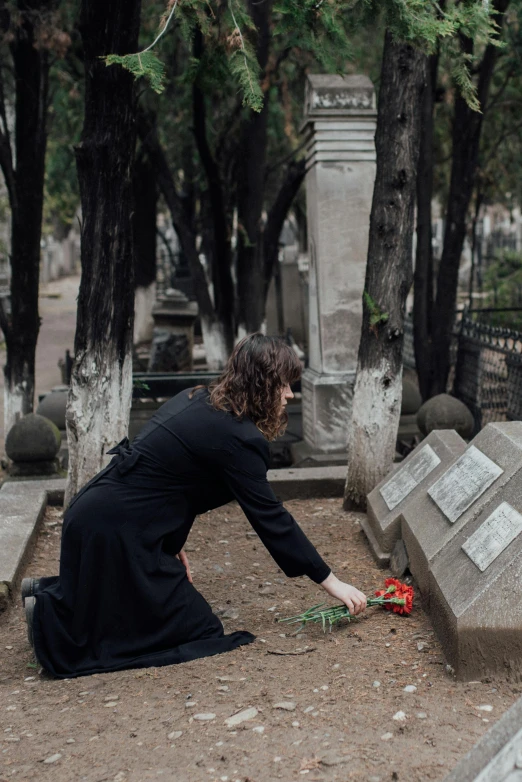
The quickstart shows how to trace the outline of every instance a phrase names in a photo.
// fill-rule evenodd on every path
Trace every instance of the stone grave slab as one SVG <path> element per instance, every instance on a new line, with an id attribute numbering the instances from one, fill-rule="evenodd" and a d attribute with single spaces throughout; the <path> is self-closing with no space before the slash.
<path id="1" fill-rule="evenodd" d="M 432 560 L 429 574 L 430 612 L 434 627 L 440 639 L 449 662 L 461 679 L 477 679 L 495 671 L 507 674 L 519 679 L 522 673 L 522 601 L 520 597 L 520 585 L 522 581 L 522 470 L 518 470 L 499 492 L 494 493 L 475 516 L 469 519 Z"/>
<path id="2" fill-rule="evenodd" d="M 429 602 L 429 576 L 430 564 L 439 551 L 473 519 L 477 517 L 492 497 L 499 495 L 522 468 L 522 422 L 489 423 L 474 439 L 459 458 L 421 494 L 417 493 L 404 509 L 401 521 L 401 532 L 408 554 L 411 571 L 421 592 L 426 608 Z"/>
<path id="3" fill-rule="evenodd" d="M 432 432 L 402 461 L 394 469 L 367 497 L 367 517 L 363 520 L 362 525 L 376 560 L 382 566 L 388 565 L 395 544 L 400 538 L 400 527 L 402 512 L 407 503 L 420 492 L 425 494 L 427 488 L 465 451 L 466 443 L 454 430 L 438 430 Z"/>
<path id="4" fill-rule="evenodd" d="M 20 572 L 35 536 L 40 521 L 48 504 L 58 504 L 63 502 L 65 479 L 54 479 L 52 480 L 18 481 L 5 482 L 0 490 L 0 584 L 6 585 L 11 593 L 20 576 Z"/>

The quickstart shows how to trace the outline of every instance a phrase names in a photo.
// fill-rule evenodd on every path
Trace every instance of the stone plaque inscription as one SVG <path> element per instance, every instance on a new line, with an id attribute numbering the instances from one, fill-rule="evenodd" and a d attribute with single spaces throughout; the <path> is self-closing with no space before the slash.
<path id="1" fill-rule="evenodd" d="M 380 493 L 390 511 L 394 508 L 418 486 L 421 481 L 435 469 L 441 460 L 432 448 L 427 444 L 413 457 L 409 461 L 396 471 L 390 480 L 380 489 Z"/>
<path id="2" fill-rule="evenodd" d="M 483 494 L 504 471 L 501 467 L 490 459 L 472 444 L 467 450 L 436 482 L 427 492 L 449 521 L 453 523 Z"/>
<path id="3" fill-rule="evenodd" d="M 506 502 L 502 502 L 494 511 L 461 547 L 479 569 L 484 572 L 492 563 L 522 531 L 522 515 Z"/>

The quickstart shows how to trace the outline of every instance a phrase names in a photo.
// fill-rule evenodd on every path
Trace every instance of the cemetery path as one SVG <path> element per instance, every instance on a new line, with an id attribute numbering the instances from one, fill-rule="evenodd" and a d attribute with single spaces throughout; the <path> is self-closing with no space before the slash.
<path id="1" fill-rule="evenodd" d="M 39 311 L 41 319 L 41 326 L 37 346 L 35 376 L 36 383 L 35 410 L 38 404 L 38 395 L 48 391 L 53 387 L 61 384 L 61 375 L 58 366 L 58 360 L 65 357 L 66 348 L 73 352 L 76 323 L 76 302 L 80 280 L 80 276 L 69 276 L 40 286 L 39 301 Z M 0 440 L 2 453 L 5 435 L 4 430 L 4 374 L 0 371 Z M 5 344 L 0 347 L 0 362 L 3 368 L 6 359 Z"/>
<path id="2" fill-rule="evenodd" d="M 222 616 L 227 631 L 246 628 L 257 634 L 257 641 L 228 654 L 171 667 L 130 671 L 59 681 L 37 672 L 28 643 L 20 600 L 0 617 L 0 780 L 144 782 L 153 779 L 180 782 L 266 782 L 301 779 L 329 782 L 355 780 L 366 782 L 440 780 L 516 699 L 521 689 L 494 678 L 472 683 L 456 683 L 446 671 L 439 644 L 431 632 L 429 620 L 417 604 L 411 617 L 404 618 L 376 608 L 369 609 L 360 621 L 341 625 L 325 636 L 317 625 L 294 638 L 274 619 L 298 613 L 321 600 L 323 592 L 307 579 L 286 579 L 277 568 L 235 504 L 231 504 L 197 519 L 186 547 L 197 586 Z M 356 516 L 343 513 L 338 499 L 294 501 L 287 504 L 336 573 L 370 594 L 383 583 L 387 573 L 374 565 Z M 59 510 L 50 507 L 25 575 L 57 573 L 61 518 Z M 224 720 L 245 709 L 258 710 L 254 717 L 230 728 Z"/>

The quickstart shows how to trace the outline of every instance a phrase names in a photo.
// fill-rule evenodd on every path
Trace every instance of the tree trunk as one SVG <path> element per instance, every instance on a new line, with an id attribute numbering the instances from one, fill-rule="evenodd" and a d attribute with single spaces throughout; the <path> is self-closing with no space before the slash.
<path id="1" fill-rule="evenodd" d="M 19 24 L 14 26 L 14 39 L 11 45 L 15 80 L 15 150 L 16 172 L 11 171 L 5 181 L 13 183 L 10 198 L 12 214 L 11 243 L 11 318 L 1 318 L 8 351 L 5 368 L 4 430 L 6 434 L 19 417 L 33 411 L 35 380 L 35 354 L 40 322 L 38 307 L 39 268 L 46 141 L 46 125 L 48 102 L 49 54 L 45 47 L 38 44 L 39 28 L 56 4 L 53 0 L 18 1 L 17 6 L 20 16 Z M 12 162 L 8 153 L 6 163 Z"/>
<path id="2" fill-rule="evenodd" d="M 67 422 L 70 459 L 66 502 L 104 465 L 106 449 L 124 437 L 127 431 L 132 391 L 132 334 L 134 299 L 134 267 L 132 229 L 132 173 L 136 138 L 134 78 L 119 66 L 107 67 L 100 57 L 112 53 L 125 54 L 137 50 L 141 0 L 115 0 L 109 4 L 101 0 L 82 0 L 80 24 L 83 43 L 86 79 L 84 127 L 76 155 L 82 210 L 82 276 L 79 294 L 75 343 L 75 359 L 67 408 Z"/>
<path id="3" fill-rule="evenodd" d="M 417 177 L 417 238 L 414 280 L 413 332 L 414 338 L 415 360 L 420 392 L 423 400 L 429 398 L 432 380 L 431 343 L 433 300 L 433 260 L 432 237 L 432 219 L 431 204 L 433 196 L 433 170 L 434 164 L 433 151 L 434 114 L 438 61 L 438 53 L 426 58 L 425 71 L 428 80 L 423 95 L 419 159 Z"/>
<path id="4" fill-rule="evenodd" d="M 391 34 L 386 32 L 381 74 L 376 137 L 377 170 L 371 212 L 361 338 L 348 447 L 348 468 L 344 502 L 345 509 L 366 508 L 366 496 L 387 473 L 393 461 L 401 404 L 402 354 L 405 301 L 412 281 L 412 242 L 415 187 L 419 148 L 421 103 L 425 81 L 424 56 L 411 46 L 393 41 Z"/>
<path id="5" fill-rule="evenodd" d="M 437 280 L 437 292 L 433 316 L 432 357 L 433 372 L 431 388 L 431 396 L 445 392 L 450 368 L 450 346 L 455 314 L 460 260 L 466 232 L 466 225 L 470 201 L 472 196 L 477 169 L 483 114 L 471 109 L 459 94 L 455 101 L 453 127 L 452 166 L 442 255 Z M 477 96 L 483 113 L 486 106 L 493 73 L 498 54 L 498 48 L 490 44 L 486 48 L 480 65 Z M 501 28 L 509 0 L 496 0 L 494 7 L 497 12 L 496 20 Z M 467 54 L 472 51 L 473 43 L 470 39 L 463 39 L 463 47 Z"/>
<path id="6" fill-rule="evenodd" d="M 264 204 L 266 165 L 267 130 L 269 106 L 269 100 L 267 91 L 261 113 L 250 111 L 243 133 L 241 161 L 242 165 L 238 179 L 238 231 L 237 254 L 238 316 L 238 330 L 241 334 L 259 331 L 264 319 L 264 241 L 262 221 L 262 212 Z M 272 4 L 271 0 L 267 0 L 263 3 L 249 2 L 249 10 L 258 32 L 257 57 L 262 72 L 267 66 L 271 37 L 271 16 Z"/>

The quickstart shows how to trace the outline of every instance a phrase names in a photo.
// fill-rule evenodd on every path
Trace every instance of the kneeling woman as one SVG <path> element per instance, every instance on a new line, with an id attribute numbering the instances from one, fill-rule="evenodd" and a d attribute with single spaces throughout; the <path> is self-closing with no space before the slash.
<path id="1" fill-rule="evenodd" d="M 287 418 L 284 406 L 292 395 L 289 385 L 299 378 L 301 368 L 294 351 L 282 341 L 255 333 L 239 342 L 220 378 L 212 387 L 181 392 L 161 407 L 132 443 L 125 441 L 108 453 L 114 453 L 111 463 L 74 497 L 64 517 L 59 576 L 25 583 L 26 605 L 36 655 L 42 666 L 59 678 L 132 668 L 173 664 L 225 652 L 254 640 L 254 636 L 244 630 L 227 635 L 205 599 L 193 588 L 183 547 L 197 515 L 236 499 L 273 559 L 288 577 L 308 576 L 356 614 L 365 609 L 366 599 L 360 590 L 337 580 L 293 518 L 275 497 L 266 477 L 269 457 L 268 443 L 283 431 Z"/>

